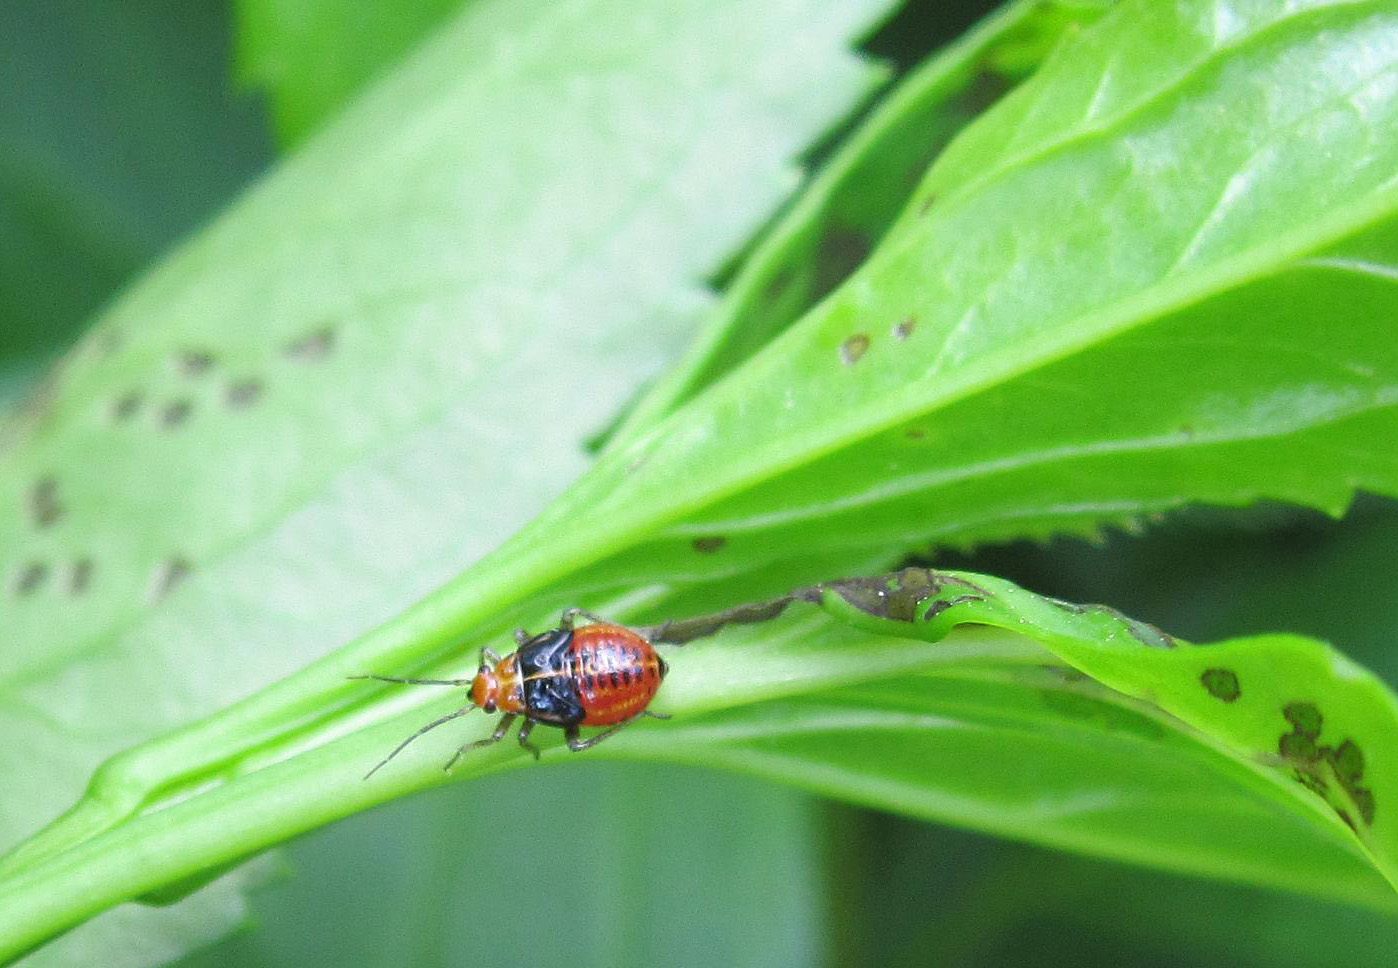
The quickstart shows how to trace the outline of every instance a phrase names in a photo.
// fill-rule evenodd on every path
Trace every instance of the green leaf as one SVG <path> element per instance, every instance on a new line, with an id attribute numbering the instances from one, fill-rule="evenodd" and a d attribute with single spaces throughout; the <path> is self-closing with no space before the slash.
<path id="1" fill-rule="evenodd" d="M 306 139 L 371 80 L 397 63 L 419 42 L 471 0 L 369 0 L 357 3 L 333 0 L 237 0 L 239 73 L 244 82 L 266 89 L 270 93 L 279 138 L 284 146 L 293 146 Z"/>
<path id="2" fill-rule="evenodd" d="M 487 728 L 480 718 L 417 745 L 367 785 L 356 777 L 404 735 L 461 700 L 345 683 L 343 676 L 366 671 L 458 672 L 475 646 L 498 643 L 513 621 L 548 622 L 551 607 L 573 601 L 625 617 L 662 618 L 695 596 L 741 601 L 784 576 L 887 556 L 924 542 L 1091 527 L 1194 500 L 1241 503 L 1266 494 L 1337 511 L 1357 485 L 1398 492 L 1391 409 L 1398 361 L 1387 332 L 1398 229 L 1395 17 L 1385 3 L 1242 7 L 1126 3 L 1063 46 L 1041 73 L 957 139 L 869 262 L 794 326 L 664 420 L 618 446 L 523 531 L 460 577 L 333 655 L 217 714 L 107 762 L 77 810 L 10 858 L 0 908 L 34 940 L 108 905 L 219 868 L 290 835 L 397 795 L 443 782 L 442 753 Z M 1199 753 L 1203 788 L 1241 791 L 1201 824 L 1272 814 L 1295 862 L 1255 843 L 1241 876 L 1391 904 L 1392 892 L 1365 857 L 1391 870 L 1391 829 L 1382 812 L 1361 838 L 1337 816 L 1342 808 L 1359 828 L 1367 789 L 1381 812 L 1389 794 L 1369 778 L 1391 771 L 1391 697 L 1372 683 L 1340 683 L 1320 646 L 1283 637 L 1217 647 L 1246 690 L 1267 703 L 1235 723 L 1216 717 Z M 663 705 L 686 723 L 701 713 L 777 700 L 941 669 L 1055 665 L 1041 647 L 1003 632 L 964 632 L 938 645 L 794 618 L 760 634 L 726 636 L 676 660 Z M 1121 650 L 1145 650 L 1121 625 L 1100 654 L 1035 613 L 1047 646 L 1129 693 L 1144 689 Z M 1157 803 L 1133 825 L 1078 845 L 1167 862 L 1169 844 L 1145 845 Z M 601 748 L 615 754 L 674 749 L 681 724 L 637 727 Z M 1252 686 L 1262 654 L 1299 663 L 1275 673 L 1277 688 L 1324 682 L 1324 697 L 1280 696 Z M 1284 750 L 1325 799 L 1250 756 L 1278 756 L 1284 729 L 1313 741 Z M 457 778 L 519 762 L 518 749 L 499 747 L 468 757 Z M 1197 704 L 1225 704 L 1193 670 Z M 1179 717 L 1200 715 L 1180 694 L 1163 697 Z M 1316 706 L 1322 721 L 1292 709 L 1295 701 Z M 1204 865 L 1197 844 L 1178 863 Z M 1364 748 L 1362 772 L 1345 741 Z"/>
<path id="3" fill-rule="evenodd" d="M 744 262 L 721 302 L 687 353 L 642 400 L 617 433 L 613 445 L 640 432 L 741 363 L 858 269 L 894 220 L 927 167 L 956 133 L 1007 91 L 1057 40 L 1101 15 L 1102 5 L 1018 0 L 988 18 L 954 44 L 915 69 L 838 148 L 810 184 Z"/>
<path id="4" fill-rule="evenodd" d="M 189 4 L 168 0 L 138 4 L 77 3 L 57 6 L 32 0 L 11 0 L 0 6 L 0 179 L 0 406 L 23 397 L 80 331 L 79 326 L 124 280 L 222 204 L 267 163 L 267 138 L 256 104 L 227 91 L 227 15 L 219 4 Z"/>
<path id="5" fill-rule="evenodd" d="M 288 847 L 284 854 L 294 876 L 254 892 L 249 902 L 258 928 L 179 961 L 179 968 L 308 968 L 350 964 L 371 968 L 462 963 L 512 964 L 526 951 L 534 963 L 606 968 L 622 965 L 711 966 L 818 965 L 827 883 L 818 803 L 793 791 L 735 776 L 670 767 L 606 764 L 586 769 L 523 771 L 400 801 L 321 831 Z M 378 886 L 365 892 L 366 876 Z"/>
<path id="6" fill-rule="evenodd" d="M 159 266 L 110 310 L 66 363 L 45 404 L 4 426 L 0 521 L 6 649 L 0 652 L 1 838 L 11 844 L 73 801 L 102 758 L 251 693 L 396 613 L 504 538 L 585 466 L 580 446 L 669 355 L 711 298 L 697 283 L 763 219 L 795 179 L 790 158 L 858 100 L 876 76 L 847 45 L 885 5 L 805 2 L 734 16 L 727 4 L 675 2 L 638 21 L 630 4 L 577 0 L 535 10 L 500 1 L 475 4 L 210 228 Z M 222 930 L 238 907 L 227 891 L 183 920 L 127 909 L 66 937 L 41 958 L 138 964 L 172 956 L 170 948 L 124 940 L 170 932 L 175 950 Z"/>

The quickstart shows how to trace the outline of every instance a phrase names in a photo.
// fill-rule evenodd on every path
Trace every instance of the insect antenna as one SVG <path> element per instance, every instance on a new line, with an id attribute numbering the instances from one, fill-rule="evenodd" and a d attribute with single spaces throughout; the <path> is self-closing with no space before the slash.
<path id="1" fill-rule="evenodd" d="M 400 678 L 371 674 L 352 675 L 345 678 L 353 680 L 375 680 L 401 684 L 462 686 L 469 685 L 472 680 L 468 679 L 443 680 L 439 679 Z"/>
<path id="2" fill-rule="evenodd" d="M 476 707 L 468 706 L 437 719 L 420 728 L 401 743 L 386 757 L 365 774 L 363 779 L 366 780 L 395 757 L 412 742 L 427 732 L 467 713 Z M 370 676 L 358 678 L 378 678 Z"/>

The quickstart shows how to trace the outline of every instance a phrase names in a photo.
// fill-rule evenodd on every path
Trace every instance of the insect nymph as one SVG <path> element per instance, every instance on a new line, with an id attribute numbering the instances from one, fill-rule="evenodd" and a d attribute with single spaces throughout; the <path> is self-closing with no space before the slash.
<path id="1" fill-rule="evenodd" d="M 421 735 L 478 707 L 488 714 L 499 711 L 504 714 L 490 737 L 461 746 L 443 768 L 449 770 L 463 753 L 502 741 L 518 717 L 525 718 L 518 731 L 518 743 L 537 758 L 541 751 L 528 739 L 536 723 L 563 728 L 568 747 L 575 752 L 590 748 L 642 716 L 669 718 L 647 710 L 668 669 L 648 639 L 633 630 L 609 623 L 580 609 L 567 609 L 556 628 L 531 637 L 521 629 L 515 633 L 518 649 L 503 658 L 488 648 L 482 649 L 480 666 L 474 677 L 459 679 L 417 679 L 370 675 L 350 677 L 406 684 L 459 686 L 469 688 L 469 705 L 427 724 L 409 737 L 366 774 L 366 779 Z M 584 740 L 579 734 L 582 726 L 607 727 Z M 578 617 L 587 618 L 592 624 L 574 627 Z"/>

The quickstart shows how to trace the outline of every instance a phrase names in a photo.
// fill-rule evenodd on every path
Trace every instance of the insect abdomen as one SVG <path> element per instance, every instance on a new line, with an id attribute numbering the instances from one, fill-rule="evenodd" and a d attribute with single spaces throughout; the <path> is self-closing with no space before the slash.
<path id="1" fill-rule="evenodd" d="M 646 709 L 659 687 L 666 671 L 665 663 L 645 639 L 628 629 L 618 626 L 595 624 L 576 629 L 573 634 L 571 670 L 584 713 L 581 725 L 602 726 L 615 724 L 631 719 Z"/>

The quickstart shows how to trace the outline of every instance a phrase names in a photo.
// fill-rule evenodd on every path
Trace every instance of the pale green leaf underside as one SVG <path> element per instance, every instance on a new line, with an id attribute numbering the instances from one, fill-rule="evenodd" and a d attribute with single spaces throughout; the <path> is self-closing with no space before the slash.
<path id="1" fill-rule="evenodd" d="M 888 5 L 800 0 L 735 15 L 726 3 L 674 1 L 634 18 L 632 5 L 599 0 L 523 3 L 474 3 L 210 227 L 154 270 L 104 315 L 35 407 L 0 430 L 0 573 L 6 648 L 0 650 L 1 840 L 10 845 L 71 803 L 102 758 L 251 693 L 392 616 L 505 538 L 586 466 L 581 445 L 668 359 L 712 299 L 700 283 L 767 215 L 797 179 L 793 157 L 868 92 L 881 73 L 850 52 L 850 43 Z M 174 950 L 222 926 L 236 905 L 229 894 L 184 925 L 131 911 L 70 935 L 37 960 L 84 962 L 84 951 L 129 951 L 131 965 L 164 956 L 161 944 L 111 945 L 133 920 L 175 939 Z"/>
<path id="2" fill-rule="evenodd" d="M 367 786 L 352 772 L 450 701 L 355 690 L 340 677 L 357 671 L 461 667 L 464 649 L 492 640 L 516 614 L 542 620 L 544 605 L 561 600 L 654 614 L 692 587 L 742 584 L 738 576 L 867 561 L 925 541 L 1082 529 L 1194 500 L 1236 503 L 1267 495 L 1337 510 L 1357 485 L 1398 493 L 1398 467 L 1391 456 L 1398 363 L 1390 337 L 1398 259 L 1398 17 L 1386 3 L 1279 4 L 1128 2 L 1061 48 L 1051 65 L 954 143 L 879 250 L 848 282 L 764 350 L 648 432 L 617 448 L 507 545 L 421 603 L 318 664 L 205 721 L 123 757 L 102 774 L 77 823 L 60 828 L 49 849 L 71 848 L 20 873 L 0 903 L 35 926 L 65 923 L 103 905 L 205 870 L 336 816 L 442 780 L 431 743 Z M 970 661 L 1042 664 L 1045 653 L 1003 633 L 960 633 L 937 646 L 806 622 L 796 639 L 727 638 L 677 660 L 666 698 L 678 714 L 753 703 Z M 1314 890 L 1372 899 L 1383 885 L 1363 853 L 1392 868 L 1381 789 L 1373 827 L 1358 840 L 1336 813 L 1362 801 L 1320 801 L 1291 782 L 1216 752 L 1221 773 L 1298 816 Z M 1363 699 L 1340 693 L 1324 699 L 1322 745 L 1352 778 L 1345 740 L 1361 734 L 1368 779 L 1392 758 L 1362 716 Z M 1236 740 L 1260 754 L 1263 718 L 1293 698 L 1246 692 L 1266 699 Z M 1320 652 L 1275 638 L 1265 648 L 1305 668 Z M 1129 694 L 1143 687 L 1106 661 L 1091 673 Z M 1295 886 L 1297 876 L 1256 857 L 1255 879 Z M 161 802 L 160 789 L 191 792 L 211 778 L 225 779 L 186 801 Z M 664 728 L 648 727 L 614 743 L 663 742 Z M 495 766 L 513 750 L 477 757 L 460 775 Z M 1227 654 L 1244 686 L 1258 680 L 1242 655 Z M 142 870 L 124 863 L 134 853 L 163 860 Z M 1118 844 L 1102 852 L 1143 858 Z M 1280 672 L 1278 689 L 1302 677 Z"/>

